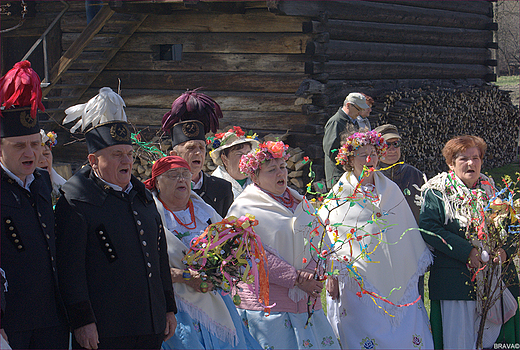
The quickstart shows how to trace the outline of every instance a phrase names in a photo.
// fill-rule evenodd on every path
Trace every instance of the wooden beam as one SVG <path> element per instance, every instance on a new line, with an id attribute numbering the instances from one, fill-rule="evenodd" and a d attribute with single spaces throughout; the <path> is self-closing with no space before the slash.
<path id="1" fill-rule="evenodd" d="M 122 82 L 122 88 L 163 89 L 182 90 L 203 87 L 207 90 L 232 91 L 269 92 L 294 93 L 298 88 L 301 82 L 307 76 L 299 73 L 284 73 L 230 72 L 157 72 L 143 71 L 139 72 L 129 71 L 103 71 L 92 85 L 92 87 L 99 88 L 106 86 L 116 87 L 120 78 Z M 72 77 L 71 82 L 75 81 Z"/>
<path id="2" fill-rule="evenodd" d="M 204 93 L 213 98 L 220 105 L 222 110 L 229 111 L 247 111 L 270 112 L 290 112 L 301 113 L 302 110 L 301 103 L 311 103 L 311 99 L 301 99 L 290 93 L 278 93 L 244 92 L 202 90 Z M 173 101 L 186 90 L 171 90 L 153 89 L 155 90 L 123 88 L 121 95 L 127 107 L 168 108 L 170 108 Z M 90 89 L 84 94 L 85 102 L 93 96 L 97 94 L 99 89 Z"/>
<path id="3" fill-rule="evenodd" d="M 493 15 L 493 6 L 492 1 L 482 0 L 467 0 L 445 1 L 434 1 L 412 0 L 368 0 L 366 1 L 383 2 L 389 4 L 395 4 L 409 6 L 432 9 L 444 10 L 460 12 L 464 12 L 483 15 L 490 17 Z"/>
<path id="4" fill-rule="evenodd" d="M 491 68 L 481 65 L 455 64 L 448 63 L 444 64 L 434 63 L 385 62 L 374 62 L 354 61 L 346 63 L 341 61 L 330 61 L 330 62 L 310 64 L 305 68 L 309 68 L 308 74 L 324 73 L 328 73 L 330 79 L 344 79 L 348 80 L 363 79 L 398 79 L 405 76 L 409 79 L 454 79 L 477 78 L 483 79 L 488 74 L 493 73 Z"/>
<path id="5" fill-rule="evenodd" d="M 238 125 L 245 129 L 255 130 L 290 131 L 305 132 L 305 125 L 312 122 L 312 116 L 307 116 L 300 113 L 277 112 L 237 111 L 223 111 L 223 118 L 219 120 L 219 124 L 223 126 L 232 125 Z M 169 109 L 133 108 L 125 108 L 128 121 L 138 127 L 143 127 L 148 126 L 152 127 L 161 125 L 162 117 Z"/>
<path id="6" fill-rule="evenodd" d="M 176 12 L 171 15 L 152 15 L 148 17 L 137 31 L 142 33 L 151 32 L 230 32 L 268 32 L 301 33 L 301 27 L 302 23 L 306 18 L 283 16 L 278 16 L 269 12 L 265 9 L 256 9 L 254 10 L 249 10 L 244 14 L 205 13 L 202 17 L 199 12 L 191 11 Z"/>
<path id="7" fill-rule="evenodd" d="M 428 26 L 401 24 L 383 23 L 357 21 L 343 20 L 330 20 L 326 23 L 322 23 L 317 21 L 307 22 L 303 27 L 306 33 L 314 33 L 316 34 L 325 32 L 329 33 L 330 40 L 348 40 L 353 41 L 393 43 L 447 46 L 466 47 L 485 48 L 488 43 L 493 41 L 493 33 L 488 30 L 465 29 L 459 28 L 448 28 L 433 26 Z M 363 32 L 362 36 L 358 35 Z"/>
<path id="8" fill-rule="evenodd" d="M 487 24 L 493 21 L 488 16 L 469 13 L 423 8 L 377 2 L 348 0 L 348 1 L 315 1 L 286 1 L 280 2 L 279 8 L 281 12 L 287 15 L 298 16 L 318 17 L 321 14 L 326 13 L 329 19 L 337 19 L 386 23 L 422 25 L 444 27 L 450 27 L 472 29 L 486 29 Z"/>
<path id="9" fill-rule="evenodd" d="M 65 71 L 69 68 L 73 61 L 79 56 L 82 51 L 92 40 L 97 33 L 101 30 L 103 26 L 115 12 L 105 5 L 98 13 L 85 29 L 71 45 L 51 70 L 49 74 L 49 82 L 52 84 L 56 83 L 57 78 Z"/>
<path id="10" fill-rule="evenodd" d="M 182 53 L 182 61 L 163 60 L 159 60 L 155 58 L 153 53 L 129 52 L 119 52 L 105 69 L 110 70 L 130 70 L 193 71 L 205 72 L 220 71 L 226 71 L 243 72 L 247 71 L 260 72 L 281 72 L 304 73 L 304 63 L 308 58 L 304 55 L 259 54 L 242 54 L 198 53 Z M 83 69 L 88 69 L 88 60 L 84 65 Z"/>
<path id="11" fill-rule="evenodd" d="M 447 47 L 427 45 L 396 44 L 350 41 L 332 40 L 328 43 L 324 44 L 313 42 L 309 42 L 306 49 L 307 55 L 327 55 L 329 60 L 342 61 L 367 61 L 390 62 L 409 62 L 432 63 L 442 63 L 449 62 L 453 64 L 480 64 L 484 65 L 487 60 L 491 59 L 491 51 L 484 48 L 471 48 Z"/>
<path id="12" fill-rule="evenodd" d="M 279 54 L 300 54 L 304 53 L 306 44 L 310 39 L 310 35 L 286 33 L 177 33 L 135 33 L 122 48 L 121 51 L 140 52 L 153 52 L 154 45 L 162 45 L 183 44 L 183 52 L 230 53 L 256 53 Z M 100 48 L 110 47 L 114 41 L 118 40 L 117 36 L 107 34 L 105 35 L 99 35 L 92 40 L 92 44 Z M 63 33 L 63 45 L 64 49 L 68 48 L 77 39 L 78 35 L 71 33 Z"/>

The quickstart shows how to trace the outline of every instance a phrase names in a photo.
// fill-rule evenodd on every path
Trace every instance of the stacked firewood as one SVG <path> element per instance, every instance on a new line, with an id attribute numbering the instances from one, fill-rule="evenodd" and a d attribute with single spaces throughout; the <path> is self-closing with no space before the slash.
<path id="1" fill-rule="evenodd" d="M 414 89 L 394 91 L 378 98 L 382 103 L 377 104 L 373 112 L 377 121 L 376 126 L 387 123 L 397 125 L 403 139 L 401 150 L 405 161 L 426 173 L 430 177 L 447 169 L 442 153 L 442 149 L 447 141 L 454 136 L 468 134 L 482 137 L 487 144 L 488 148 L 484 160 L 483 168 L 488 169 L 511 163 L 515 159 L 518 134 L 518 108 L 512 104 L 508 93 L 500 90 L 495 86 L 490 85 L 481 87 L 453 89 L 430 88 Z"/>
<path id="2" fill-rule="evenodd" d="M 158 136 L 154 136 L 149 142 L 147 142 L 145 148 L 134 144 L 135 156 L 132 172 L 140 181 L 144 181 L 151 177 L 151 169 L 154 161 L 159 158 L 170 153 L 172 149 L 171 144 L 171 140 Z M 308 163 L 304 159 L 305 155 L 303 150 L 299 148 L 289 148 L 288 152 L 291 155 L 287 162 L 288 176 L 288 185 L 302 194 L 305 192 L 308 181 L 308 176 L 309 168 Z M 205 160 L 203 171 L 210 174 L 218 167 L 207 153 Z M 270 134 L 263 137 L 261 141 L 278 140 L 285 141 L 287 134 L 281 135 Z"/>

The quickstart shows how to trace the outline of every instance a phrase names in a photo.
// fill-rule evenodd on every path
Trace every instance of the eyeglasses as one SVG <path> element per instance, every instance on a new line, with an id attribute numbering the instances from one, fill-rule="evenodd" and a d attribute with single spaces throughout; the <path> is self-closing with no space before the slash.
<path id="1" fill-rule="evenodd" d="M 186 181 L 187 181 L 191 180 L 192 176 L 192 175 L 189 171 L 177 172 L 170 171 L 162 174 L 162 176 L 164 176 L 171 180 L 175 180 L 179 181 L 179 180 L 183 179 Z"/>
<path id="2" fill-rule="evenodd" d="M 401 141 L 399 140 L 397 141 L 391 142 L 387 142 L 387 143 L 389 147 L 392 146 L 395 148 L 399 148 L 401 144 Z"/>

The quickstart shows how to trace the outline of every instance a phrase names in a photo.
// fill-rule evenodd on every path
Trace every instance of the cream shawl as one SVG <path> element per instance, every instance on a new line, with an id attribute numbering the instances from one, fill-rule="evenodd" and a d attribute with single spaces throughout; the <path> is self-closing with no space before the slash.
<path id="1" fill-rule="evenodd" d="M 343 224 L 337 227 L 339 240 L 345 241 L 353 228 L 355 232 L 353 236 L 360 235 L 382 233 L 381 235 L 368 236 L 358 241 L 352 241 L 352 255 L 348 243 L 336 248 L 336 259 L 340 261 L 345 257 L 358 257 L 362 252 L 362 244 L 368 246 L 365 251 L 372 252 L 368 258 L 360 259 L 354 263 L 365 284 L 365 289 L 385 297 L 395 304 L 403 304 L 415 301 L 418 295 L 417 288 L 418 277 L 424 273 L 428 265 L 432 263 L 432 256 L 417 229 L 417 224 L 411 211 L 405 199 L 398 186 L 379 172 L 374 172 L 375 191 L 379 200 L 374 203 L 364 197 L 363 192 L 356 193 L 356 198 L 361 199 L 352 206 L 345 199 L 353 194 L 358 182 L 357 178 L 350 172 L 345 172 L 331 191 L 335 196 L 331 199 L 326 199 L 318 214 L 325 221 L 330 210 L 329 221 L 331 225 L 339 223 Z M 398 312 L 397 308 L 378 300 L 379 305 L 394 315 Z M 348 287 L 356 293 L 359 289 L 358 284 L 350 277 Z M 329 237 L 333 243 L 335 238 L 329 230 Z M 371 298 L 362 297 L 373 305 Z M 379 212 L 380 219 L 376 220 Z M 342 274 L 348 273 L 342 270 Z M 395 288 L 401 289 L 391 291 Z M 374 249 L 381 240 L 381 243 Z"/>
<path id="2" fill-rule="evenodd" d="M 223 179 L 231 183 L 232 187 L 233 194 L 235 199 L 239 196 L 248 185 L 252 183 L 251 179 L 248 177 L 245 183 L 245 186 L 243 187 L 228 173 L 224 166 L 221 165 L 217 167 L 217 169 L 211 175 Z"/>
<path id="3" fill-rule="evenodd" d="M 316 226 L 316 218 L 309 214 L 315 211 L 308 201 L 295 191 L 288 188 L 294 198 L 300 201 L 294 213 L 274 199 L 255 185 L 251 184 L 235 200 L 227 214 L 239 217 L 247 213 L 255 216 L 259 223 L 254 229 L 256 234 L 260 236 L 263 245 L 265 249 L 286 261 L 297 270 L 304 268 L 311 259 L 309 244 L 305 245 L 305 239 L 309 240 L 309 234 Z M 289 297 L 296 303 L 308 295 L 297 287 L 289 289 Z"/>
<path id="4" fill-rule="evenodd" d="M 238 340 L 237 333 L 230 314 L 221 296 L 218 292 L 199 293 L 184 283 L 173 283 L 174 291 L 178 309 L 189 314 L 191 318 L 198 321 L 211 333 L 223 341 L 227 342 L 234 345 Z M 158 199 L 155 191 L 153 194 L 156 205 L 164 226 L 167 243 L 170 266 L 175 268 L 184 269 L 185 265 L 182 263 L 185 253 L 190 249 L 184 244 L 165 226 L 165 209 L 162 203 Z M 221 217 L 196 194 L 192 191 L 190 197 L 194 203 L 194 207 L 197 208 L 196 217 L 210 218 L 212 223 L 221 222 Z M 200 230 L 204 230 L 206 227 L 196 227 Z"/>

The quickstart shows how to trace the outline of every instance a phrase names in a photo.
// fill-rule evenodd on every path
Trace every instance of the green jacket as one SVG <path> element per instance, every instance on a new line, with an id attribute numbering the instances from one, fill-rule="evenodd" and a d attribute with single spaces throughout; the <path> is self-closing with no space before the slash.
<path id="1" fill-rule="evenodd" d="M 430 269 L 429 288 L 429 295 L 431 300 L 471 300 L 475 299 L 474 285 L 471 281 L 471 273 L 466 266 L 471 251 L 473 247 L 465 237 L 465 230 L 461 228 L 457 220 L 450 221 L 445 225 L 445 215 L 444 206 L 440 192 L 433 190 L 428 190 L 425 195 L 425 201 L 420 214 L 419 227 L 442 237 L 453 248 L 451 249 L 437 237 L 423 232 L 421 233 L 425 241 L 434 248 L 434 262 Z M 510 290 L 514 296 L 518 298 L 518 275 L 512 262 L 506 272 L 505 280 L 510 282 Z M 509 245 L 506 251 L 509 257 L 513 255 L 516 249 L 514 245 Z"/>

